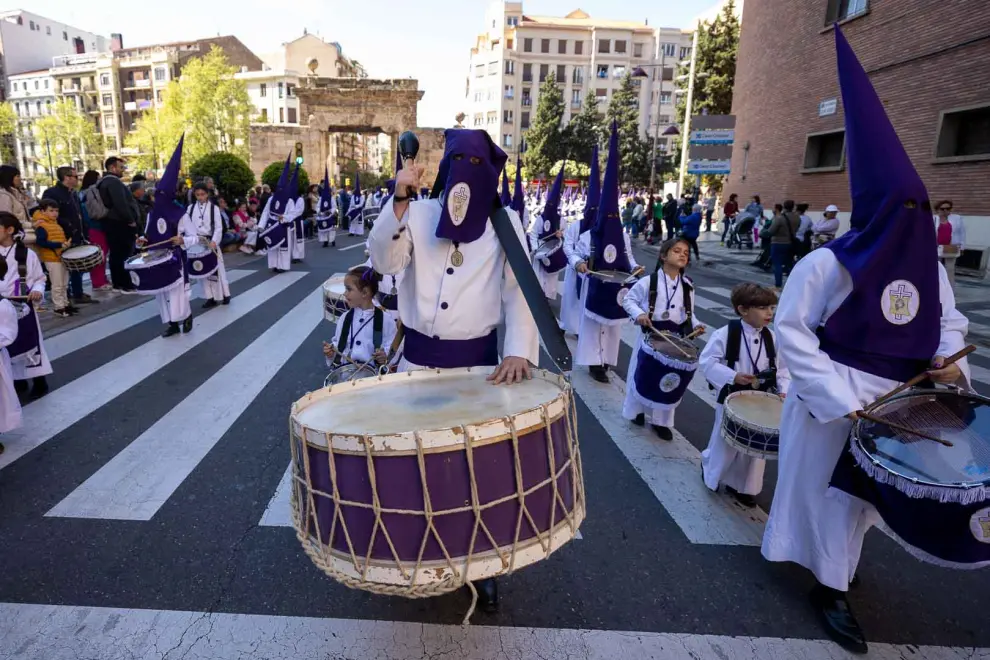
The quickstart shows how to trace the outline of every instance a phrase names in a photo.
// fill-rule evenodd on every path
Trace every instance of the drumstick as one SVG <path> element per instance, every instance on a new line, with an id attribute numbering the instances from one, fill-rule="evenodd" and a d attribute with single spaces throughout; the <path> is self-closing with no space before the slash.
<path id="1" fill-rule="evenodd" d="M 858 417 L 878 424 L 882 424 L 900 432 L 917 436 L 926 439 L 937 442 L 945 446 L 950 447 L 954 446 L 952 442 L 940 438 L 923 432 L 918 431 L 888 420 L 885 418 L 871 415 L 864 412 L 860 411 L 856 413 Z"/>
<path id="2" fill-rule="evenodd" d="M 22 295 L 17 296 L 4 296 L 3 298 L 10 301 L 28 301 L 30 296 Z"/>
<path id="3" fill-rule="evenodd" d="M 669 338 L 666 333 L 661 332 L 651 325 L 647 325 L 646 327 L 655 334 L 663 339 L 673 346 L 679 351 L 687 358 L 691 358 L 692 356 Z"/>
<path id="4" fill-rule="evenodd" d="M 167 240 L 156 243 L 143 246 L 139 249 L 142 251 L 146 251 L 156 247 L 168 244 L 172 242 L 171 239 L 167 239 Z"/>
<path id="5" fill-rule="evenodd" d="M 686 339 L 690 340 L 703 334 L 706 332 L 706 328 L 704 326 L 700 326 L 694 330 L 688 335 L 687 334 Z"/>
<path id="6" fill-rule="evenodd" d="M 898 386 L 886 394 L 876 399 L 870 408 L 874 407 L 878 404 L 889 399 L 905 390 L 914 386 L 928 378 L 929 374 L 927 370 Z M 969 345 L 947 358 L 943 363 L 943 368 L 956 362 L 976 350 L 976 345 Z"/>

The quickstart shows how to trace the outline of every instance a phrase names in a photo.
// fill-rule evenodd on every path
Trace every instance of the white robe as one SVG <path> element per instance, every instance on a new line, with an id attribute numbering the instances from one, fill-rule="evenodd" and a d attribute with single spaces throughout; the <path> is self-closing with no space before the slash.
<path id="1" fill-rule="evenodd" d="M 352 236 L 363 236 L 365 231 L 364 229 L 363 210 L 366 197 L 358 195 L 352 195 L 351 202 L 348 211 L 349 216 L 353 211 L 358 210 L 353 219 L 349 220 L 348 234 Z"/>
<path id="2" fill-rule="evenodd" d="M 372 360 L 374 351 L 374 308 L 365 310 L 359 309 L 353 309 L 353 318 L 349 335 L 344 347 L 344 353 L 351 361 L 359 363 L 366 363 Z M 397 328 L 394 319 L 386 312 L 383 318 L 381 348 L 388 353 L 397 332 Z M 344 324 L 343 316 L 335 325 L 334 337 L 331 343 L 336 348 L 339 344 Z M 326 358 L 327 365 L 332 367 L 333 363 L 330 358 Z"/>
<path id="3" fill-rule="evenodd" d="M 435 234 L 441 211 L 440 200 L 430 199 L 410 202 L 406 214 L 400 222 L 394 215 L 394 203 L 391 198 L 384 206 L 370 233 L 368 243 L 371 260 L 378 272 L 388 274 L 404 273 L 398 287 L 398 303 L 400 316 L 405 326 L 428 336 L 437 336 L 447 340 L 467 340 L 486 336 L 504 321 L 506 328 L 502 355 L 521 357 L 536 365 L 539 359 L 539 339 L 534 319 L 490 223 L 477 240 L 459 245 L 464 261 L 458 268 L 449 262 L 454 249 L 451 240 L 437 238 Z M 526 237 L 516 212 L 506 209 L 521 243 Z M 400 372 L 420 367 L 403 358 L 399 365 Z"/>
<path id="4" fill-rule="evenodd" d="M 301 235 L 295 235 L 299 232 L 296 232 L 297 223 L 294 222 L 291 230 L 292 239 L 291 260 L 305 260 L 305 231 L 304 228 Z M 301 216 L 305 209 L 305 197 L 300 197 L 295 202 Z"/>
<path id="5" fill-rule="evenodd" d="M 318 240 L 322 243 L 328 243 L 335 242 L 337 228 L 335 226 L 329 229 L 318 229 Z M 333 195 L 331 201 L 331 208 L 330 213 L 337 215 L 337 204 L 336 195 Z"/>
<path id="6" fill-rule="evenodd" d="M 669 404 L 645 404 L 637 395 L 634 377 L 639 355 L 639 349 L 647 335 L 641 332 L 641 338 L 632 352 L 627 370 L 626 391 L 622 414 L 624 418 L 632 420 L 641 413 L 645 415 L 649 423 L 670 428 L 674 427 L 675 412 L 680 402 Z M 657 298 L 652 321 L 659 322 L 664 311 L 670 314 L 669 321 L 680 324 L 684 322 L 687 317 L 683 302 L 683 289 L 678 285 L 677 292 L 672 291 L 677 281 L 669 279 L 664 272 L 659 271 Z M 633 321 L 642 314 L 649 314 L 649 277 L 644 277 L 633 286 L 623 300 L 623 307 Z M 692 327 L 701 325 L 694 313 L 696 291 L 692 291 Z M 665 278 L 671 295 L 670 306 L 666 302 L 666 297 L 663 288 Z M 685 276 L 684 281 L 691 282 Z"/>
<path id="7" fill-rule="evenodd" d="M 557 296 L 558 291 L 559 273 L 549 273 L 544 267 L 542 262 L 531 256 L 531 262 L 539 282 L 544 292 L 545 297 L 550 300 L 554 300 Z M 528 234 L 530 251 L 530 255 L 539 247 L 540 243 L 539 235 L 543 230 L 543 220 L 542 215 L 535 216 L 529 223 L 529 227 Z M 528 219 L 524 217 L 523 222 L 525 226 Z"/>
<path id="8" fill-rule="evenodd" d="M 291 269 L 291 239 L 294 234 L 291 227 L 289 229 L 289 237 L 280 247 L 267 249 L 267 263 L 269 268 L 287 271 Z M 259 224 L 259 230 L 265 229 L 269 222 L 275 221 L 270 211 L 271 199 L 270 197 L 263 211 Z M 285 213 L 282 219 L 283 222 L 291 222 L 296 216 L 296 206 L 290 203 L 286 207 Z"/>
<path id="9" fill-rule="evenodd" d="M 405 270 L 395 274 L 381 274 L 383 279 L 379 283 L 379 299 L 385 295 L 390 295 L 393 289 L 398 293 Z M 397 323 L 400 318 L 399 312 L 397 308 L 396 310 L 385 310 L 388 315 Z M 364 264 L 366 267 L 374 269 L 370 256 Z M 370 253 L 370 248 L 366 241 L 366 253 Z"/>
<path id="10" fill-rule="evenodd" d="M 716 404 L 714 422 L 708 446 L 702 453 L 702 462 L 705 482 L 709 489 L 717 490 L 720 483 L 732 488 L 741 493 L 755 495 L 762 490 L 766 460 L 740 453 L 723 438 L 721 427 L 723 412 L 723 404 Z M 735 376 L 739 374 L 753 375 L 769 368 L 769 360 L 765 345 L 757 358 L 757 367 L 754 372 L 751 360 L 744 346 L 739 346 L 739 358 L 735 365 L 726 365 L 725 358 L 727 348 L 728 326 L 723 326 L 710 337 L 699 358 L 699 368 L 708 382 L 719 392 L 727 385 L 733 384 Z M 741 342 L 749 346 L 751 351 L 760 350 L 761 332 L 743 321 Z M 776 360 L 778 392 L 785 395 L 790 383 L 790 377 L 784 360 L 778 353 Z M 771 330 L 775 350 L 779 352 L 778 340 Z"/>
<path id="11" fill-rule="evenodd" d="M 580 304 L 581 300 L 581 293 L 577 287 L 580 280 L 582 288 L 585 276 L 578 274 L 575 268 L 576 264 L 583 260 L 578 251 L 577 247 L 580 237 L 580 221 L 575 219 L 564 232 L 563 249 L 568 260 L 561 297 L 560 315 L 564 331 L 572 334 L 577 335 L 580 327 L 581 318 L 583 314 Z"/>
<path id="12" fill-rule="evenodd" d="M 183 321 L 191 315 L 191 308 L 190 304 L 191 288 L 190 284 L 185 282 L 183 278 L 170 287 L 155 294 L 156 299 L 159 305 L 159 311 L 163 323 L 179 322 Z M 186 213 L 180 220 L 178 226 L 178 232 L 183 238 L 183 249 L 187 249 L 199 243 L 199 238 L 194 223 Z"/>
<path id="13" fill-rule="evenodd" d="M 219 247 L 223 232 L 223 222 L 219 207 L 211 203 L 203 204 L 197 202 L 188 208 L 187 213 L 191 219 L 197 235 L 217 246 L 215 251 L 218 258 L 218 268 L 213 274 L 200 280 L 203 286 L 203 292 L 202 297 L 207 300 L 212 299 L 219 303 L 230 296 L 229 284 L 225 269 L 223 254 Z"/>
<path id="14" fill-rule="evenodd" d="M 12 303 L 6 300 L 0 300 L 0 433 L 6 433 L 20 426 L 22 422 L 22 412 L 17 393 L 14 387 L 14 381 L 11 363 L 7 348 L 16 338 L 18 330 L 17 317 L 17 312 Z"/>
<path id="15" fill-rule="evenodd" d="M 586 283 L 582 288 L 582 294 L 579 305 L 581 315 L 578 333 L 578 343 L 575 358 L 575 364 L 588 366 L 595 365 L 616 365 L 618 361 L 619 348 L 621 341 L 621 330 L 626 321 L 615 324 L 603 324 L 588 316 L 585 309 L 588 287 Z M 581 234 L 575 248 L 575 252 L 579 257 L 578 262 L 586 262 L 590 255 L 590 231 Z M 631 268 L 635 270 L 638 266 L 633 255 L 629 236 L 623 232 L 626 254 Z"/>
<path id="16" fill-rule="evenodd" d="M 844 416 L 867 406 L 899 383 L 833 362 L 820 348 L 815 332 L 839 307 L 852 290 L 852 279 L 829 249 L 815 250 L 797 263 L 786 284 L 776 314 L 775 327 L 780 344 L 779 351 L 789 366 L 791 386 L 782 414 L 777 484 L 762 547 L 763 556 L 770 561 L 793 561 L 811 570 L 821 584 L 844 592 L 856 571 L 866 531 L 880 520 L 874 505 L 829 487 L 829 481 L 846 442 L 852 423 Z M 948 356 L 963 348 L 969 321 L 955 308 L 955 299 L 944 270 L 939 264 L 939 292 L 942 310 L 940 344 L 936 355 Z M 969 382 L 969 366 L 964 359 L 957 362 Z"/>
<path id="17" fill-rule="evenodd" d="M 53 370 L 45 348 L 40 318 L 37 324 L 40 343 L 40 350 L 41 362 L 36 366 L 27 367 L 22 360 L 12 361 L 12 372 L 14 380 L 22 380 L 52 374 Z M 27 251 L 25 284 L 30 292 L 38 292 L 43 296 L 45 291 L 46 277 L 37 254 L 30 247 Z M 18 267 L 15 256 L 15 246 L 11 246 L 6 252 L 7 274 L 0 286 L 0 295 L 5 296 L 17 295 Z"/>

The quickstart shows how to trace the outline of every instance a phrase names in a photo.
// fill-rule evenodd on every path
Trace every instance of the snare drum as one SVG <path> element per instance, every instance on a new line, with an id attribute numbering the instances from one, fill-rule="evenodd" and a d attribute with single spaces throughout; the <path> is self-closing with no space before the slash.
<path id="1" fill-rule="evenodd" d="M 281 247 L 286 241 L 288 237 L 288 230 L 290 223 L 281 221 L 279 216 L 270 218 L 268 225 L 258 234 L 267 249 L 276 249 Z"/>
<path id="2" fill-rule="evenodd" d="M 779 449 L 779 431 L 783 406 L 783 401 L 778 395 L 757 390 L 745 391 L 730 393 L 723 402 L 721 429 L 722 437 L 728 444 L 741 453 L 766 460 L 776 460 Z"/>
<path id="3" fill-rule="evenodd" d="M 951 442 L 951 447 L 861 419 L 853 425 L 847 450 L 843 452 L 832 476 L 832 486 L 873 504 L 893 537 L 913 555 L 926 562 L 956 568 L 978 568 L 990 566 L 990 399 L 974 394 L 944 390 L 915 389 L 868 409 L 870 414 Z"/>
<path id="4" fill-rule="evenodd" d="M 634 376 L 636 398 L 645 406 L 677 404 L 683 396 L 698 366 L 698 350 L 696 346 L 684 338 L 667 333 L 664 338 L 644 335 L 639 348 Z"/>
<path id="5" fill-rule="evenodd" d="M 572 388 L 562 376 L 534 369 L 532 379 L 507 387 L 494 387 L 486 380 L 490 367 L 442 370 L 423 370 L 349 381 L 304 396 L 292 406 L 290 421 L 292 464 L 291 508 L 294 525 L 305 552 L 321 570 L 348 586 L 391 595 L 423 597 L 445 594 L 469 582 L 507 573 L 544 559 L 575 537 L 586 511 Z"/>
<path id="6" fill-rule="evenodd" d="M 190 278 L 195 279 L 202 279 L 210 276 L 218 269 L 219 263 L 219 259 L 216 253 L 207 246 L 201 243 L 198 243 L 187 249 L 186 253 L 187 259 L 187 271 Z"/>
<path id="7" fill-rule="evenodd" d="M 72 272 L 88 272 L 104 263 L 103 253 L 100 247 L 96 245 L 79 245 L 81 246 L 71 247 L 63 251 L 61 257 L 66 269 Z"/>
<path id="8" fill-rule="evenodd" d="M 541 263 L 544 270 L 549 273 L 554 273 L 558 272 L 567 266 L 568 260 L 562 248 L 563 244 L 562 239 L 552 236 L 542 242 L 533 252 L 533 260 Z"/>
<path id="9" fill-rule="evenodd" d="M 183 269 L 182 264 L 175 250 L 171 249 L 160 249 L 140 253 L 128 259 L 124 264 L 137 291 L 148 294 L 156 294 L 171 287 L 183 280 Z"/>
<path id="10" fill-rule="evenodd" d="M 323 286 L 324 314 L 325 319 L 331 322 L 336 322 L 348 309 L 347 305 L 344 299 L 345 288 L 344 283 L 345 276 L 339 276 L 328 279 Z"/>
<path id="11" fill-rule="evenodd" d="M 323 382 L 324 387 L 378 375 L 378 371 L 376 367 L 370 364 L 356 364 L 347 362 L 332 369 Z"/>

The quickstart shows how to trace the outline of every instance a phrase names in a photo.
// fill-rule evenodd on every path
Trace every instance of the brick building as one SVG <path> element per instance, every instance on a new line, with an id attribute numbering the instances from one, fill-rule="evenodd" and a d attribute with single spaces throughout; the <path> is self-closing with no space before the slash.
<path id="1" fill-rule="evenodd" d="M 933 201 L 948 197 L 967 221 L 967 266 L 985 268 L 990 245 L 990 215 L 986 200 L 990 178 L 990 18 L 986 0 L 957 0 L 937 3 L 926 0 L 763 0 L 745 3 L 733 103 L 737 120 L 731 172 L 725 191 L 761 196 L 765 205 L 788 198 L 808 202 L 816 213 L 832 202 L 840 206 L 846 219 L 850 206 L 845 158 L 842 102 L 836 74 L 832 22 L 837 20 L 872 80 L 907 151 L 926 184 Z"/>

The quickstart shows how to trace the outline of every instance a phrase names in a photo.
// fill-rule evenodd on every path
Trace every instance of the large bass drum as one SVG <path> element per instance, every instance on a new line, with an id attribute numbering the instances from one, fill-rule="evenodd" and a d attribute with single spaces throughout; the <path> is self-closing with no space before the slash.
<path id="1" fill-rule="evenodd" d="M 485 380 L 491 368 L 416 371 L 348 381 L 304 396 L 293 405 L 290 420 L 292 463 L 291 512 L 299 541 L 316 566 L 345 585 L 383 594 L 422 597 L 441 595 L 472 581 L 508 573 L 548 557 L 575 536 L 585 516 L 585 501 L 572 389 L 565 378 L 536 369 L 531 380 L 500 388 Z"/>

